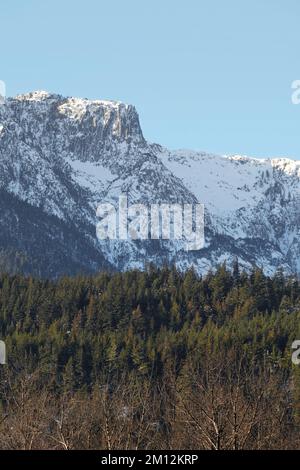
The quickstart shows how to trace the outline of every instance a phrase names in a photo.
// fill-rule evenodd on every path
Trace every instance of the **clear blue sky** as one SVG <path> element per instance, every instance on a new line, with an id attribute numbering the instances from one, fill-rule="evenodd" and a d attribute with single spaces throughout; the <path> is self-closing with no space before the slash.
<path id="1" fill-rule="evenodd" d="M 291 105 L 291 82 L 300 78 L 300 0 L 83 0 L 7 0 L 1 3 L 0 22 L 1 55 L 0 64 L 0 79 L 6 82 L 8 96 L 40 88 L 70 96 L 121 100 L 135 105 L 139 113 L 145 137 L 172 148 L 190 148 L 221 153 L 238 153 L 256 156 L 288 156 L 300 158 L 300 106 Z"/>

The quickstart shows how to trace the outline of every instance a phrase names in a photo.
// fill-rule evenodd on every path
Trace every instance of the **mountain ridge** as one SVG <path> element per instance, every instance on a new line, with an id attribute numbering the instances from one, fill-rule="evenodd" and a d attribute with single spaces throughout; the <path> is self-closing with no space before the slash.
<path id="1" fill-rule="evenodd" d="M 7 99 L 4 105 L 0 106 L 0 188 L 48 216 L 54 216 L 68 226 L 73 227 L 84 246 L 88 246 L 106 262 L 86 263 L 84 249 L 78 264 L 95 273 L 105 265 L 117 270 L 143 269 L 146 264 L 176 264 L 182 271 L 193 266 L 198 273 L 205 273 L 225 261 L 230 265 L 238 258 L 242 268 L 249 270 L 254 265 L 261 266 L 268 275 L 281 268 L 289 274 L 300 273 L 300 215 L 298 207 L 300 196 L 300 162 L 286 158 L 264 159 L 235 155 L 223 156 L 188 150 L 169 150 L 158 144 L 146 142 L 141 128 L 138 114 L 134 106 L 117 101 L 68 98 L 43 91 L 37 91 Z M 127 194 L 129 203 L 205 203 L 205 247 L 198 252 L 185 253 L 179 240 L 165 240 L 141 242 L 131 240 L 100 242 L 96 239 L 96 207 L 102 201 L 116 204 L 120 193 Z M 72 258 L 72 248 L 64 247 L 64 259 Z M 47 266 L 42 266 L 43 274 L 47 276 Z M 63 274 L 63 264 L 56 274 Z"/>

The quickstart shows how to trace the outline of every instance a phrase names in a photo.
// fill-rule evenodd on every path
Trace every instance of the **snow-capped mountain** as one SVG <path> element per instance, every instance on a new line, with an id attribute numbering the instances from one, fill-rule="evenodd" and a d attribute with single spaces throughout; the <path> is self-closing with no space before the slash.
<path id="1" fill-rule="evenodd" d="M 206 272 L 225 260 L 230 265 L 237 258 L 246 270 L 254 265 L 261 266 L 268 274 L 280 267 L 291 273 L 300 273 L 300 215 L 298 205 L 300 194 L 300 162 L 286 159 L 257 159 L 238 156 L 221 156 L 189 151 L 171 151 L 145 140 L 135 108 L 120 102 L 67 98 L 45 92 L 36 92 L 7 99 L 0 109 L 0 188 L 1 200 L 0 267 L 9 263 L 16 269 L 52 277 L 65 273 L 92 272 L 102 269 L 122 270 L 132 268 L 143 268 L 146 263 L 164 264 L 175 263 L 181 270 L 193 265 L 198 272 Z M 101 201 L 116 203 L 120 194 L 127 194 L 129 203 L 193 203 L 200 202 L 205 204 L 205 246 L 202 250 L 186 252 L 179 241 L 152 240 L 142 241 L 98 241 L 96 237 L 96 207 Z"/>

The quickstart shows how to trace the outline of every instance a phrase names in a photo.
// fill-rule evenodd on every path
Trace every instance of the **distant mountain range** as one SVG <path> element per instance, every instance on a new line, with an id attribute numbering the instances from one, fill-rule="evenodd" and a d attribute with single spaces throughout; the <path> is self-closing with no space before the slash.
<path id="1" fill-rule="evenodd" d="M 300 273 L 300 162 L 287 159 L 258 159 L 239 156 L 221 156 L 185 150 L 172 151 L 146 141 L 141 130 L 138 115 L 134 107 L 118 102 L 69 98 L 40 91 L 7 99 L 0 109 L 0 269 L 29 273 L 45 277 L 52 277 L 83 272 L 93 273 L 103 269 L 122 270 L 133 268 L 143 269 L 148 262 L 156 265 L 175 264 L 183 271 L 193 265 L 197 272 L 204 273 L 225 261 L 230 266 L 237 258 L 242 268 L 249 269 L 255 265 L 262 267 L 268 275 L 281 268 L 287 273 Z M 99 241 L 96 237 L 96 206 L 103 201 L 117 203 L 120 193 L 127 194 L 130 203 L 193 203 L 200 202 L 205 204 L 205 246 L 202 250 L 186 252 L 181 243 L 175 240 L 119 241 Z"/>

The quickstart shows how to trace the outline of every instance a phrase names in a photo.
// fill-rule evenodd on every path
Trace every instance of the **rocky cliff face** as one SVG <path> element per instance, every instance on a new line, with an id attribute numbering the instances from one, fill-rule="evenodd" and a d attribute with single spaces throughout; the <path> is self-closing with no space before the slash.
<path id="1" fill-rule="evenodd" d="M 151 261 L 156 264 L 175 263 L 181 270 L 193 265 L 198 272 L 205 272 L 224 260 L 231 264 L 238 257 L 242 266 L 248 269 L 255 264 L 264 268 L 267 273 L 273 273 L 279 266 L 291 274 L 300 272 L 300 216 L 299 211 L 300 183 L 300 163 L 286 159 L 265 160 L 234 156 L 219 156 L 182 150 L 173 152 L 148 142 L 144 139 L 135 108 L 118 102 L 66 98 L 44 92 L 35 92 L 8 100 L 0 108 L 0 174 L 1 204 L 0 269 L 1 259 L 23 259 L 20 269 L 40 275 L 54 277 L 63 273 L 86 271 L 94 272 L 100 269 L 117 269 L 142 268 Z M 121 192 L 128 195 L 129 203 L 194 203 L 198 201 L 205 204 L 205 246 L 201 251 L 186 252 L 179 241 L 121 241 L 99 242 L 96 238 L 96 207 L 101 201 L 116 203 Z"/>

